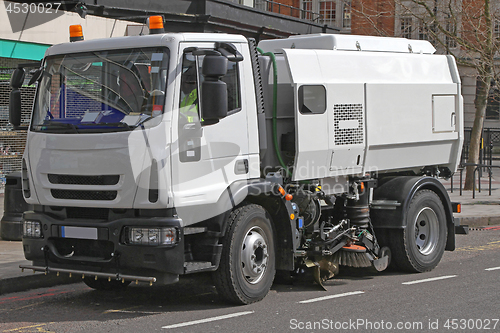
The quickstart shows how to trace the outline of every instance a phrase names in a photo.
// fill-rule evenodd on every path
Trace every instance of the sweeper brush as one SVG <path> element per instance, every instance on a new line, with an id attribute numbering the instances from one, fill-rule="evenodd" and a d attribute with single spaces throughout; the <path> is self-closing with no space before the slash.
<path id="1" fill-rule="evenodd" d="M 348 246 L 343 246 L 340 250 L 333 254 L 333 262 L 339 265 L 353 267 L 357 268 L 368 267 L 372 266 L 372 264 L 368 257 L 366 253 L 367 251 L 365 247 L 357 245 L 352 245 Z"/>

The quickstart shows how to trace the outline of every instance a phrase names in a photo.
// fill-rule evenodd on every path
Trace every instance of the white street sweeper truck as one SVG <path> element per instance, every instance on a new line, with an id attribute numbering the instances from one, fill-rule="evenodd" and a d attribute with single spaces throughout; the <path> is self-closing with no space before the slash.
<path id="1" fill-rule="evenodd" d="M 150 19 L 158 24 L 149 35 L 70 42 L 50 47 L 31 81 L 38 84 L 22 164 L 23 196 L 34 208 L 23 215 L 23 244 L 25 257 L 34 263 L 23 268 L 52 273 L 81 275 L 85 283 L 95 289 L 121 289 L 133 281 L 160 285 L 177 282 L 181 275 L 211 271 L 220 296 L 232 302 L 246 304 L 261 300 L 268 292 L 276 276 L 294 278 L 307 273 L 319 284 L 336 275 L 341 266 L 368 267 L 381 271 L 391 265 L 404 271 L 421 272 L 432 270 L 438 264 L 445 250 L 454 250 L 456 232 L 465 232 L 453 216 L 454 206 L 438 177 L 450 177 L 459 164 L 463 139 L 463 116 L 460 78 L 453 56 L 437 55 L 429 42 L 395 38 L 318 34 L 255 42 L 237 34 L 164 33 L 155 17 Z M 11 122 L 17 127 L 21 122 L 19 90 L 25 73 L 21 67 L 13 74 L 10 110 Z M 79 27 L 71 27 L 73 41 L 82 39 Z"/>

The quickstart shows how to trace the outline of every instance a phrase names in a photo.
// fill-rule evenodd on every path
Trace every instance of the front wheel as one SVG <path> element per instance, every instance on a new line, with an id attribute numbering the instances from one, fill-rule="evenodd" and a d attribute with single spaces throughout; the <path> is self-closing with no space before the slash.
<path id="1" fill-rule="evenodd" d="M 436 267 L 443 255 L 445 248 L 447 236 L 446 215 L 443 205 L 438 195 L 434 192 L 430 190 L 420 190 L 414 196 L 408 208 L 406 220 L 406 228 L 402 231 L 398 230 L 394 230 L 391 238 L 392 246 L 392 259 L 399 268 L 406 271 L 417 272 L 422 272 L 429 271 Z"/>
<path id="2" fill-rule="evenodd" d="M 214 283 L 220 296 L 228 301 L 239 304 L 249 304 L 262 300 L 267 294 L 273 282 L 275 274 L 275 260 L 273 231 L 270 219 L 267 213 L 260 205 L 249 204 L 238 208 L 231 213 L 229 219 L 228 231 L 222 241 L 223 247 L 221 258 L 218 270 L 214 272 Z"/>

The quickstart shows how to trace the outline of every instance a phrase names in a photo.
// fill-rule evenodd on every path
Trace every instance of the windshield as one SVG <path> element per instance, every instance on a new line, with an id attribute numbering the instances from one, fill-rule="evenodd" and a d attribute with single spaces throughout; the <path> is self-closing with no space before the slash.
<path id="1" fill-rule="evenodd" d="M 103 132 L 130 130 L 161 115 L 163 111 L 164 100 L 168 69 L 168 50 L 163 48 L 134 49 L 90 52 L 52 56 L 46 59 L 39 85 L 32 123 L 32 130 L 36 131 L 62 133 Z"/>

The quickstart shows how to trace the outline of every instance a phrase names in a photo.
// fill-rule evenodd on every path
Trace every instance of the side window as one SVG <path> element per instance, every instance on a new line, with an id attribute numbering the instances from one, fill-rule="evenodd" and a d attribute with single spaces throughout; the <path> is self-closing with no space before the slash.
<path id="1" fill-rule="evenodd" d="M 200 104 L 199 99 L 201 95 L 201 89 L 204 78 L 202 74 L 203 55 L 193 55 L 190 51 L 183 54 L 180 91 L 179 110 L 179 120 L 178 124 L 179 136 L 179 161 L 185 163 L 201 161 L 201 151 L 202 123 L 203 119 L 200 119 Z M 229 61 L 228 62 L 226 75 L 221 79 L 226 83 L 227 95 L 228 112 L 237 113 L 241 108 L 241 97 L 239 71 L 238 63 Z"/>
<path id="2" fill-rule="evenodd" d="M 190 53 L 186 53 L 183 58 L 182 69 L 181 83 L 180 106 L 179 104 L 180 111 L 181 123 L 192 123 L 199 122 L 198 109 L 199 104 L 198 93 L 198 89 L 197 58 Z"/>
<path id="3" fill-rule="evenodd" d="M 299 111 L 303 114 L 323 114 L 326 110 L 326 91 L 324 86 L 320 85 L 304 85 L 299 87 L 298 93 L 299 105 Z"/>
<path id="4" fill-rule="evenodd" d="M 179 158 L 182 163 L 200 161 L 201 157 L 201 127 L 198 110 L 199 106 L 198 91 L 199 93 L 198 74 L 198 70 L 197 57 L 189 53 L 185 53 L 183 57 L 181 79 L 181 88 L 179 106 L 179 121 L 178 125 L 179 131 Z"/>
<path id="5" fill-rule="evenodd" d="M 192 123 L 199 121 L 199 91 L 204 78 L 201 72 L 201 68 L 204 56 L 195 56 L 190 53 L 185 53 L 183 58 L 181 84 L 180 105 L 179 103 L 181 118 L 186 122 Z M 229 61 L 227 69 L 227 74 L 221 79 L 226 83 L 228 100 L 228 111 L 237 112 L 241 107 L 241 97 L 239 71 L 238 63 Z"/>
<path id="6" fill-rule="evenodd" d="M 234 111 L 241 108 L 240 95 L 241 97 L 240 91 L 239 72 L 238 63 L 229 61 L 228 64 L 227 74 L 221 79 L 227 84 L 228 100 L 228 111 Z"/>

